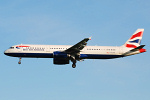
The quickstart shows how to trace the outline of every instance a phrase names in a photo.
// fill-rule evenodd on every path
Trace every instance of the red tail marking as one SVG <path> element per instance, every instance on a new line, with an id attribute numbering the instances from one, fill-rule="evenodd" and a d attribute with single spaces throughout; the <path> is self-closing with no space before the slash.
<path id="1" fill-rule="evenodd" d="M 146 49 L 143 49 L 143 48 L 138 51 L 141 53 L 146 52 Z"/>
<path id="2" fill-rule="evenodd" d="M 130 44 L 126 44 L 126 47 L 131 48 L 136 48 L 137 46 Z"/>
<path id="3" fill-rule="evenodd" d="M 143 32 L 141 32 L 143 31 L 139 32 L 131 37 L 130 39 L 132 39 L 136 37 L 141 37 Z"/>

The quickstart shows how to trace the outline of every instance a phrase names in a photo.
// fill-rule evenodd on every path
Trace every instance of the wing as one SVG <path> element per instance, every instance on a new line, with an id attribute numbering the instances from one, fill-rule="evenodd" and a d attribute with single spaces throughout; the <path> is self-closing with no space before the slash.
<path id="1" fill-rule="evenodd" d="M 90 38 L 86 38 L 81 41 L 80 42 L 76 44 L 64 51 L 65 52 L 69 54 L 76 54 L 80 52 L 87 44 L 87 41 L 92 39 L 91 38 L 90 36 Z"/>

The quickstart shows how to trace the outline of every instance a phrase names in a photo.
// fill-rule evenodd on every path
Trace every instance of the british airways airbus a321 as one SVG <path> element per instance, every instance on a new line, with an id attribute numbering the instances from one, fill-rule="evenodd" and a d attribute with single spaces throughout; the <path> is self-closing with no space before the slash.
<path id="1" fill-rule="evenodd" d="M 18 64 L 21 64 L 21 58 L 27 57 L 34 58 L 53 58 L 53 63 L 56 64 L 60 65 L 65 64 L 69 64 L 70 60 L 73 63 L 72 66 L 74 69 L 76 66 L 76 62 L 78 61 L 82 61 L 85 59 L 108 59 L 124 57 L 141 53 L 146 52 L 146 51 L 147 50 L 142 48 L 146 45 L 140 45 L 144 30 L 145 29 L 137 29 L 135 33 L 130 37 L 124 45 L 118 47 L 114 46 L 86 46 L 89 39 L 90 40 L 91 40 L 91 36 L 90 38 L 86 38 L 81 41 L 78 43 L 72 46 L 70 45 L 26 45 L 22 44 L 13 46 L 8 49 L 4 52 L 5 55 L 15 57 L 19 57 L 19 61 Z"/>

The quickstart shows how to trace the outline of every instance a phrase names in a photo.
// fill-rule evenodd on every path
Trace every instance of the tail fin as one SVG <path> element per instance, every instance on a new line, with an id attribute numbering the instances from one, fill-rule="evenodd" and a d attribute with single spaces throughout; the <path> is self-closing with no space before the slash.
<path id="1" fill-rule="evenodd" d="M 141 40 L 143 35 L 144 29 L 137 29 L 136 31 L 129 39 L 123 46 L 127 47 L 128 48 L 138 48 L 136 47 L 140 46 Z"/>

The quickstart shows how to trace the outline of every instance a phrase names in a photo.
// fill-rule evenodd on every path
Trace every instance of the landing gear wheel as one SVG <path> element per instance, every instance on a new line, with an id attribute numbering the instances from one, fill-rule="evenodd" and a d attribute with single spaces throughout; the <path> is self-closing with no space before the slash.
<path id="1" fill-rule="evenodd" d="M 21 64 L 20 60 L 18 63 L 19 64 Z"/>
<path id="2" fill-rule="evenodd" d="M 74 56 L 71 56 L 72 68 L 75 68 L 76 66 L 76 62 L 77 62 Z"/>
<path id="3" fill-rule="evenodd" d="M 18 64 L 21 64 L 21 58 L 19 58 L 19 60 Z"/>
<path id="4" fill-rule="evenodd" d="M 72 64 L 72 68 L 75 68 L 76 66 L 76 64 Z"/>

